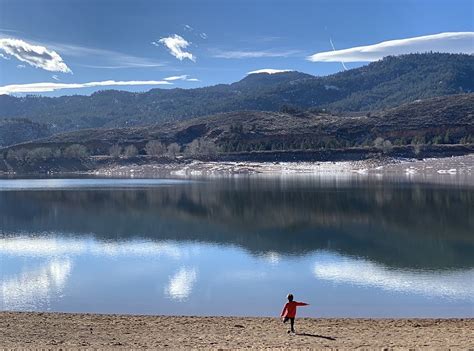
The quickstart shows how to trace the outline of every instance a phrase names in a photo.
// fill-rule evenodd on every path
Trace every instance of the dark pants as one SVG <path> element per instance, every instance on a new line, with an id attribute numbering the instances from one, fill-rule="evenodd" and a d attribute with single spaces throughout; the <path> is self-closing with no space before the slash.
<path id="1" fill-rule="evenodd" d="M 288 320 L 290 321 L 291 331 L 292 332 L 294 333 L 295 332 L 294 327 L 295 318 L 293 318 L 285 317 L 283 321 L 283 323 L 289 322 L 288 321 Z"/>

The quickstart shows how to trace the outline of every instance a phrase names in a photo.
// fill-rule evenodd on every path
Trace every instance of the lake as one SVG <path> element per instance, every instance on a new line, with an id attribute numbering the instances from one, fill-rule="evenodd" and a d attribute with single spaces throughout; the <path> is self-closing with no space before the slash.
<path id="1" fill-rule="evenodd" d="M 179 315 L 225 315 L 278 316 L 289 292 L 298 300 L 308 302 L 311 306 L 300 308 L 298 315 L 316 317 L 474 317 L 474 187 L 466 185 L 426 184 L 394 179 L 388 180 L 346 176 L 298 176 L 276 177 L 242 176 L 236 177 L 180 180 L 164 179 L 0 179 L 0 308 L 4 310 Z"/>

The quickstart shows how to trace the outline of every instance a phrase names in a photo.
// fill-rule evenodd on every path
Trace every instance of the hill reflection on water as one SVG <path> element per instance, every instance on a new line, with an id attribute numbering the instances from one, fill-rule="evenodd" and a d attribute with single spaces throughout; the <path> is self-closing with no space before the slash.
<path id="1" fill-rule="evenodd" d="M 474 267 L 474 189 L 416 184 L 322 180 L 318 178 L 253 180 L 245 179 L 204 181 L 137 189 L 99 189 L 0 192 L 0 228 L 5 236 L 20 233 L 36 234 L 52 232 L 77 237 L 91 235 L 99 240 L 120 241 L 135 239 L 194 241 L 226 245 L 237 245 L 257 255 L 267 252 L 275 252 L 281 255 L 304 255 L 317 250 L 327 250 L 380 262 L 389 266 L 434 269 Z"/>

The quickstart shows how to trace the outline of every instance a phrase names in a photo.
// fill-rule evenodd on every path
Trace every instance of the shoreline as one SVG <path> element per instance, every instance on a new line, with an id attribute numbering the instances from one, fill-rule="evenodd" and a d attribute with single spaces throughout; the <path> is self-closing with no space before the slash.
<path id="1" fill-rule="evenodd" d="M 81 171 L 36 172 L 30 173 L 0 172 L 0 178 L 79 178 L 87 177 L 96 178 L 128 178 L 147 179 L 166 178 L 181 179 L 231 177 L 236 176 L 265 177 L 282 177 L 305 176 L 368 179 L 403 181 L 431 184 L 469 186 L 474 186 L 474 153 L 468 155 L 439 158 L 414 159 L 394 158 L 382 158 L 354 161 L 269 162 L 198 161 L 194 160 L 189 160 L 177 162 L 159 162 L 112 164 L 91 170 Z"/>
<path id="2" fill-rule="evenodd" d="M 282 324 L 278 318 L 262 317 L 214 317 L 119 315 L 66 313 L 15 312 L 0 312 L 0 348 L 116 348 L 214 349 L 269 348 L 273 349 L 304 348 L 328 348 L 351 349 L 381 348 L 398 349 L 420 348 L 467 349 L 474 347 L 474 318 L 426 319 L 409 318 L 385 319 L 353 318 L 297 318 L 296 325 L 297 335 L 287 335 L 287 326 Z"/>

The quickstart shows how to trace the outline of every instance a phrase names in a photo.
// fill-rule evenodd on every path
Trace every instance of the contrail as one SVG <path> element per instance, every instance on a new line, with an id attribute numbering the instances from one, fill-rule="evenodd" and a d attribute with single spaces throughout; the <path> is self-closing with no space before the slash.
<path id="1" fill-rule="evenodd" d="M 330 43 L 333 50 L 334 51 L 336 51 L 335 47 L 331 38 L 329 38 Z M 344 62 L 342 61 L 340 61 L 345 71 L 346 69 L 347 71 L 347 67 L 346 67 Z"/>

